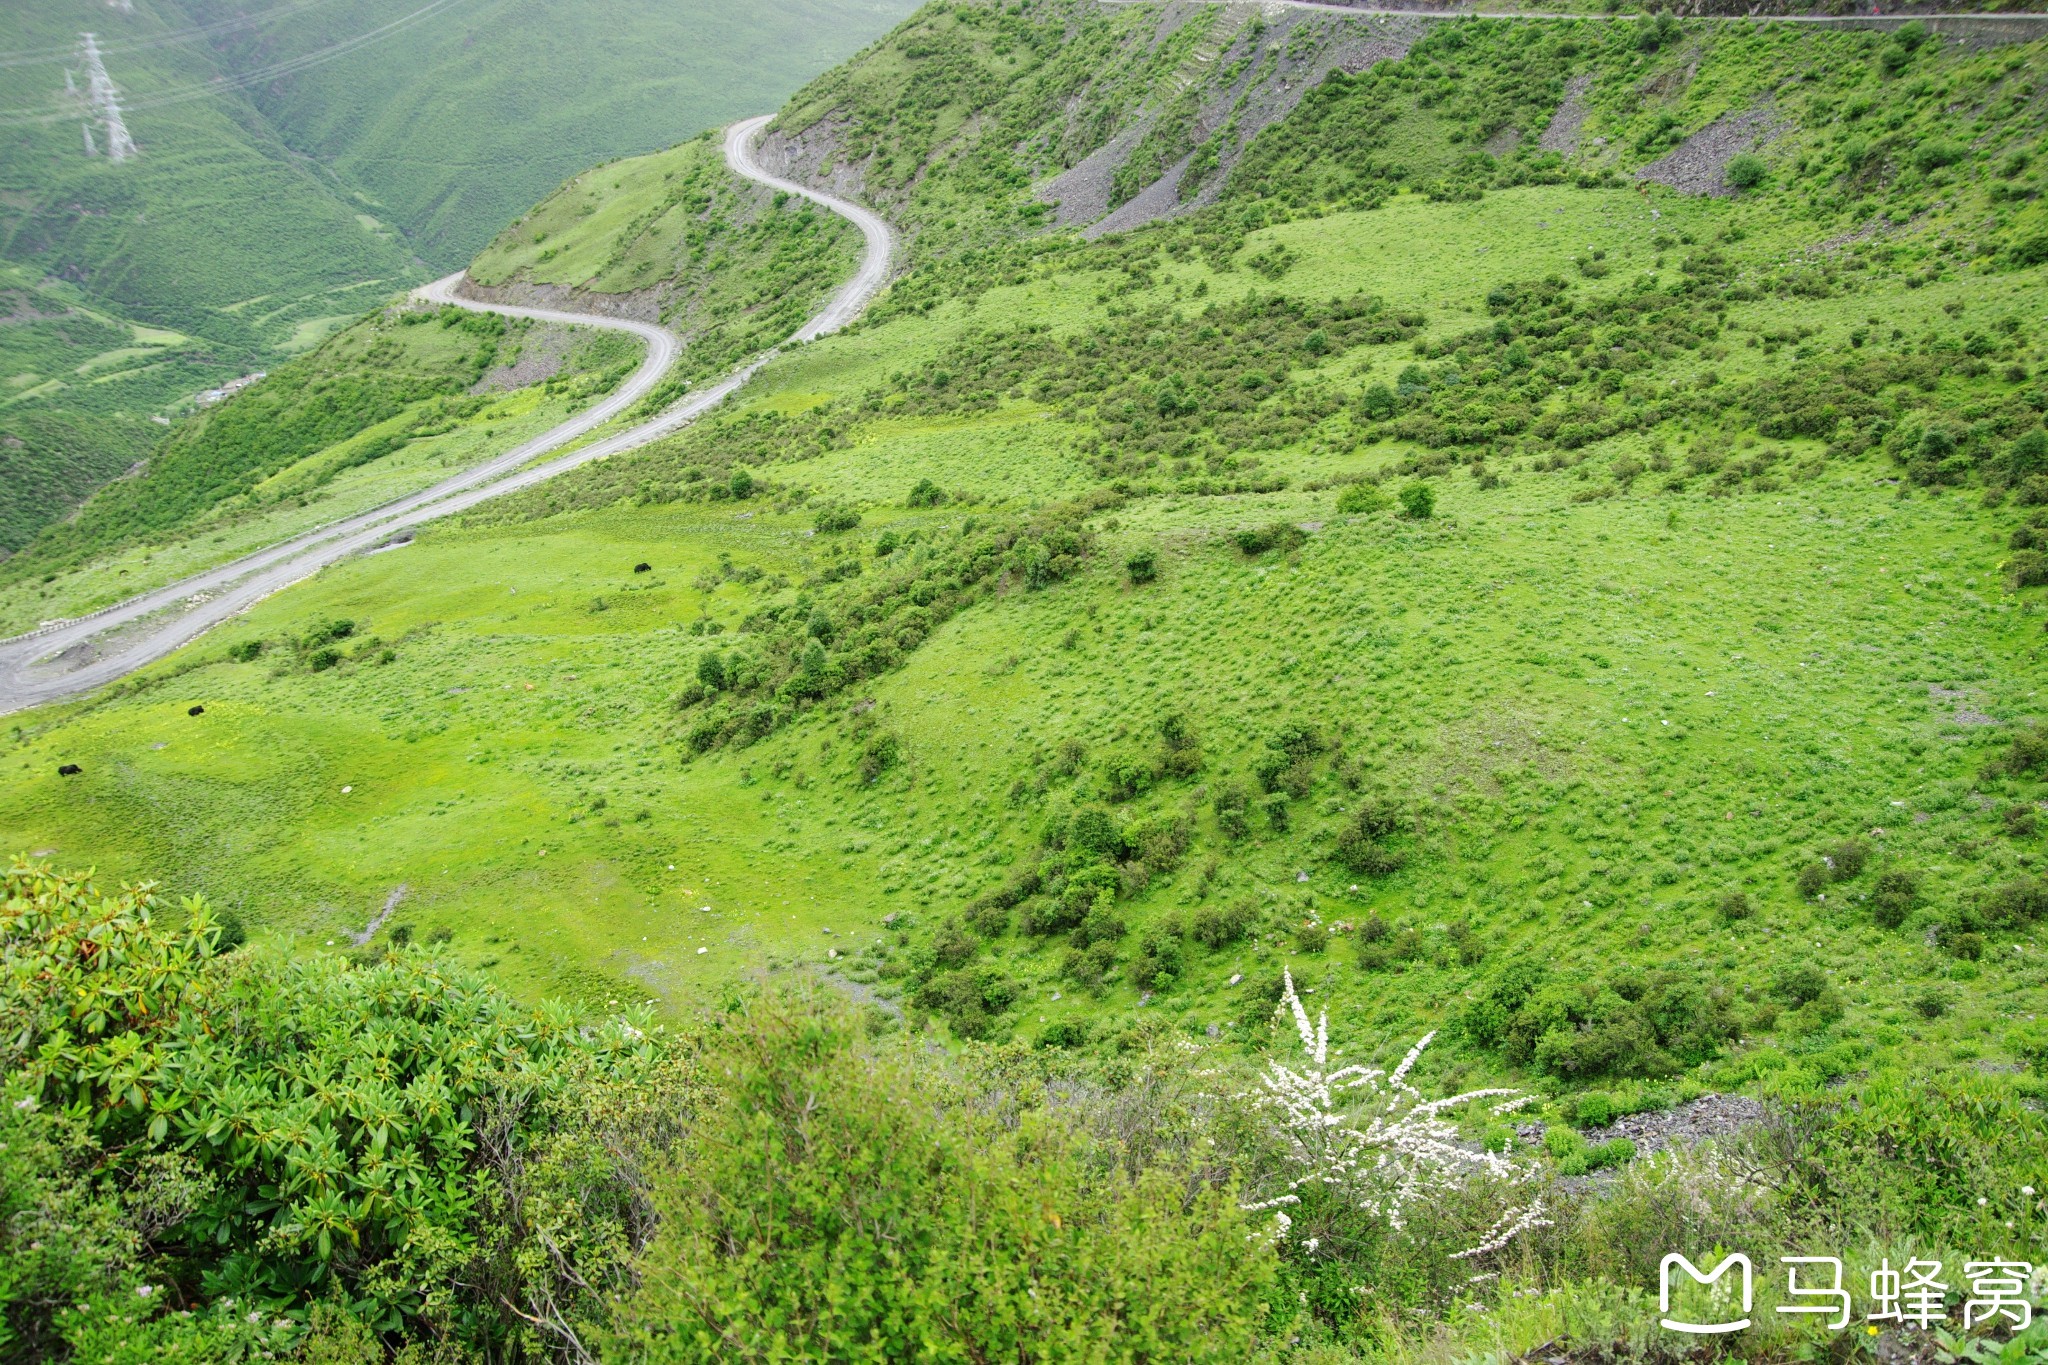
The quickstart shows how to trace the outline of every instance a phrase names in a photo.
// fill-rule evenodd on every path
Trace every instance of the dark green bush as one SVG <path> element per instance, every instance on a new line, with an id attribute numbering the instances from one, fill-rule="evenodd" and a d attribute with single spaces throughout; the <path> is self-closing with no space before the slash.
<path id="1" fill-rule="evenodd" d="M 1192 918 L 1191 933 L 1196 942 L 1211 950 L 1219 950 L 1243 938 L 1258 920 L 1257 902 L 1244 898 L 1227 906 L 1204 906 L 1195 911 Z"/>
<path id="2" fill-rule="evenodd" d="M 1218 785 L 1212 803 L 1219 830 L 1228 841 L 1236 842 L 1248 837 L 1250 830 L 1249 818 L 1250 794 L 1240 782 L 1227 781 Z"/>
<path id="3" fill-rule="evenodd" d="M 1388 802 L 1368 799 L 1361 804 L 1339 834 L 1335 847 L 1335 856 L 1340 865 L 1359 876 L 1384 877 L 1398 870 L 1404 863 L 1404 856 L 1393 844 L 1403 826 L 1403 818 L 1398 808 Z"/>
<path id="4" fill-rule="evenodd" d="M 1879 874 L 1872 891 L 1870 901 L 1873 917 L 1881 927 L 1898 928 L 1919 902 L 1919 884 L 1917 874 L 1906 868 L 1888 868 Z"/>
<path id="5" fill-rule="evenodd" d="M 1157 563 L 1155 551 L 1148 549 L 1143 549 L 1133 553 L 1127 558 L 1125 566 L 1130 582 L 1135 585 L 1142 585 L 1152 583 L 1157 578 Z"/>
<path id="6" fill-rule="evenodd" d="M 1813 899 L 1824 892 L 1830 881 L 1829 869 L 1824 863 L 1816 861 L 1803 864 L 1796 877 L 1796 887 L 1800 896 L 1806 899 Z"/>
<path id="7" fill-rule="evenodd" d="M 1131 982 L 1141 990 L 1169 991 L 1173 988 L 1184 968 L 1184 949 L 1181 926 L 1169 918 L 1143 933 L 1128 967 Z"/>
<path id="8" fill-rule="evenodd" d="M 1725 179 L 1730 186 L 1738 190 L 1747 191 L 1761 186 L 1769 176 L 1769 167 L 1762 158 L 1751 153 L 1741 153 L 1729 159 L 1724 171 Z"/>
<path id="9" fill-rule="evenodd" d="M 820 509 L 814 516 L 814 528 L 820 535 L 855 530 L 861 523 L 862 517 L 858 509 L 842 504 L 834 504 Z"/>
<path id="10" fill-rule="evenodd" d="M 1619 975 L 1602 982 L 1552 980 L 1543 964 L 1523 960 L 1504 969 L 1456 1016 L 1458 1029 L 1478 1047 L 1499 1051 L 1511 1062 L 1567 1079 L 1584 1080 L 1608 1075 L 1665 1077 L 1716 1055 L 1722 1042 L 1736 1035 L 1736 1023 L 1722 991 L 1675 970 Z"/>
<path id="11" fill-rule="evenodd" d="M 1423 520 L 1433 516 L 1435 505 L 1435 494 L 1433 488 L 1425 482 L 1415 481 L 1404 486 L 1400 491 L 1399 498 L 1404 517 L 1414 520 Z"/>
<path id="12" fill-rule="evenodd" d="M 2005 882 L 1984 895 L 1981 902 L 1981 914 L 1985 927 L 2002 930 L 2022 928 L 2048 917 L 2048 882 L 2038 878 L 2027 877 Z"/>
<path id="13" fill-rule="evenodd" d="M 2032 549 L 2015 551 L 2006 563 L 2007 581 L 2010 588 L 2015 591 L 2029 587 L 2048 583 L 2048 553 Z"/>
<path id="14" fill-rule="evenodd" d="M 1338 497 L 1335 510 L 1339 515 L 1366 515 L 1381 511 L 1388 507 L 1391 501 L 1385 492 L 1372 483 L 1362 482 L 1348 485 Z"/>
<path id="15" fill-rule="evenodd" d="M 1256 557 L 1276 550 L 1287 551 L 1295 549 L 1306 542 L 1307 534 L 1291 522 L 1274 522 L 1262 527 L 1241 529 L 1234 534 L 1233 539 L 1240 551 L 1248 557 Z"/>

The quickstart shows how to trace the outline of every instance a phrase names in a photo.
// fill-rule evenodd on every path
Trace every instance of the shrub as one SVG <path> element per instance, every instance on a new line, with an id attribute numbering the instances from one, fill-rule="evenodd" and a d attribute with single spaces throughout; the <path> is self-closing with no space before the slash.
<path id="1" fill-rule="evenodd" d="M 1187 778 L 1199 772 L 1203 765 L 1203 753 L 1199 736 L 1185 714 L 1174 712 L 1165 717 L 1160 724 L 1161 749 L 1159 767 L 1168 777 Z"/>
<path id="2" fill-rule="evenodd" d="M 1961 960 L 1974 962 L 1982 959 L 1986 946 L 1986 940 L 1981 933 L 1970 931 L 1950 935 L 1945 938 L 1944 945 L 1952 955 Z"/>
<path id="3" fill-rule="evenodd" d="M 1984 925 L 1994 929 L 2008 929 L 2021 928 L 2048 917 L 2048 881 L 2032 877 L 2005 882 L 1982 897 L 1981 909 Z"/>
<path id="4" fill-rule="evenodd" d="M 1196 911 L 1192 919 L 1191 932 L 1196 941 L 1212 951 L 1221 949 L 1243 938 L 1257 921 L 1258 915 L 1256 902 L 1244 898 L 1227 906 L 1205 906 Z"/>
<path id="5" fill-rule="evenodd" d="M 1750 153 L 1742 153 L 1731 158 L 1725 168 L 1724 174 L 1728 184 L 1737 190 L 1747 191 L 1761 186 L 1768 177 L 1768 167 L 1762 158 Z"/>
<path id="6" fill-rule="evenodd" d="M 869 738 L 863 748 L 857 766 L 858 777 L 862 784 L 872 784 L 885 772 L 896 766 L 901 761 L 901 744 L 895 735 L 885 732 L 878 732 Z"/>
<path id="7" fill-rule="evenodd" d="M 1746 894 L 1740 891 L 1730 891 L 1721 897 L 1717 908 L 1723 919 L 1733 923 L 1748 918 L 1755 912 Z"/>
<path id="8" fill-rule="evenodd" d="M 2006 565 L 2008 586 L 2015 591 L 2048 583 L 2048 555 L 2038 550 L 2027 549 L 2013 552 Z"/>
<path id="9" fill-rule="evenodd" d="M 2008 450 L 2005 462 L 2007 475 L 2015 481 L 2048 472 L 2048 431 L 2038 426 L 2022 434 Z"/>
<path id="10" fill-rule="evenodd" d="M 855 508 L 842 504 L 835 504 L 819 509 L 814 518 L 814 530 L 820 534 L 838 533 L 856 529 L 862 522 L 861 513 Z"/>
<path id="11" fill-rule="evenodd" d="M 2048 768 L 2048 732 L 2037 726 L 2031 726 L 2014 734 L 1999 764 L 2003 770 L 2014 775 L 2024 775 Z"/>
<path id="12" fill-rule="evenodd" d="M 1015 1132 L 991 1115 L 941 1105 L 928 1057 L 868 1048 L 849 1020 L 797 1002 L 755 1001 L 727 1026 L 717 1066 L 731 1077 L 720 1102 L 702 1117 L 652 1194 L 660 1222 L 639 1289 L 621 1305 L 615 1354 L 653 1362 L 727 1358 L 735 1341 L 765 1357 L 876 1362 L 924 1358 L 938 1341 L 960 1359 L 1143 1359 L 1231 1363 L 1251 1357 L 1262 1303 L 1271 1299 L 1273 1257 L 1249 1239 L 1249 1220 L 1229 1193 L 1164 1164 L 1135 1177 L 1094 1174 L 1080 1149 L 1048 1115 L 1029 1113 Z"/>
<path id="13" fill-rule="evenodd" d="M 1087 1020 L 1063 1019 L 1054 1021 L 1041 1030 L 1039 1037 L 1039 1047 L 1051 1049 L 1074 1049 L 1086 1046 L 1092 1034 L 1092 1030 Z"/>
<path id="14" fill-rule="evenodd" d="M 929 478 L 921 478 L 906 497 L 906 506 L 912 508 L 923 508 L 940 506 L 946 499 L 944 491 Z"/>
<path id="15" fill-rule="evenodd" d="M 1142 585 L 1152 583 L 1157 577 L 1157 564 L 1155 552 L 1150 549 L 1143 549 L 1132 554 L 1126 561 L 1125 567 L 1130 581 L 1133 585 Z"/>
<path id="16" fill-rule="evenodd" d="M 1269 827 L 1274 833 L 1285 833 L 1289 827 L 1289 796 L 1285 793 L 1274 793 L 1263 798 L 1260 804 L 1266 816 Z"/>
<path id="17" fill-rule="evenodd" d="M 1249 816 L 1250 794 L 1241 782 L 1228 781 L 1218 785 L 1212 803 L 1219 830 L 1225 838 L 1233 842 L 1240 841 L 1250 834 Z"/>
<path id="18" fill-rule="evenodd" d="M 1307 538 L 1307 534 L 1292 522 L 1273 522 L 1263 527 L 1241 529 L 1232 537 L 1240 551 L 1248 557 L 1256 557 L 1275 550 L 1290 551 L 1304 544 Z"/>
<path id="19" fill-rule="evenodd" d="M 1777 976 L 1771 988 L 1773 994 L 1786 1006 L 1796 1008 L 1820 997 L 1828 987 L 1827 977 L 1819 968 L 1809 964 L 1800 964 L 1783 969 Z"/>
<path id="20" fill-rule="evenodd" d="M 1331 937 L 1329 930 L 1319 922 L 1305 921 L 1295 929 L 1293 936 L 1294 945 L 1297 951 L 1307 954 L 1322 954 L 1327 950 Z"/>
<path id="21" fill-rule="evenodd" d="M 1428 484 L 1421 481 L 1407 483 L 1400 491 L 1399 499 L 1404 517 L 1414 520 L 1428 519 L 1433 516 L 1435 501 L 1434 489 Z"/>
<path id="22" fill-rule="evenodd" d="M 1381 511 L 1388 507 L 1391 501 L 1386 493 L 1374 484 L 1362 482 L 1348 485 L 1337 499 L 1335 511 L 1342 515 L 1367 515 Z"/>
<path id="23" fill-rule="evenodd" d="M 1389 845 L 1403 823 L 1399 810 L 1389 803 L 1369 799 L 1361 805 L 1339 834 L 1335 848 L 1335 855 L 1339 863 L 1354 874 L 1372 877 L 1384 877 L 1399 869 L 1404 861 L 1401 854 Z"/>
<path id="24" fill-rule="evenodd" d="M 1873 888 L 1870 902 L 1874 919 L 1883 928 L 1896 928 L 1900 926 L 1919 902 L 1919 887 L 1917 875 L 1906 868 L 1890 868 L 1880 873 Z"/>
<path id="25" fill-rule="evenodd" d="M 1830 881 L 1829 869 L 1824 863 L 1816 861 L 1805 864 L 1800 869 L 1796 878 L 1796 886 L 1801 898 L 1813 899 L 1823 893 Z"/>
<path id="26" fill-rule="evenodd" d="M 1860 841 L 1852 839 L 1836 844 L 1828 854 L 1832 878 L 1836 881 L 1851 881 L 1861 875 L 1867 865 L 1869 857 L 1869 847 Z"/>
<path id="27" fill-rule="evenodd" d="M 1963 159 L 1967 154 L 1964 148 L 1952 141 L 1937 137 L 1927 139 L 1919 143 L 1912 155 L 1913 163 L 1917 169 L 1924 173 L 1955 164 Z"/>
<path id="28" fill-rule="evenodd" d="M 1568 1079 L 1580 1080 L 1609 1075 L 1668 1076 L 1715 1055 L 1721 1042 L 1737 1032 L 1723 993 L 1683 973 L 1671 971 L 1619 975 L 1605 982 L 1551 980 L 1543 964 L 1524 960 L 1506 967 L 1459 1013 L 1458 1027 L 1475 1045 L 1502 1053 L 1510 1061 Z"/>
<path id="29" fill-rule="evenodd" d="M 621 1117 L 619 1084 L 676 1118 L 686 1113 L 687 1063 L 678 1072 L 647 1019 L 587 1025 L 568 1010 L 518 1007 L 481 980 L 411 951 L 363 965 L 320 953 L 289 961 L 252 951 L 214 959 L 212 918 L 196 899 L 172 914 L 144 887 L 104 896 L 89 882 L 18 862 L 7 874 L 0 914 L 0 1065 L 10 1077 L 10 1114 L 50 1102 L 89 1117 L 77 1155 L 87 1168 L 123 1167 L 156 1183 L 165 1206 L 151 1214 L 150 1244 L 214 1296 L 302 1307 L 313 1296 L 342 1292 L 389 1336 L 456 1340 L 491 1355 L 525 1330 L 505 1309 L 547 1300 L 559 1321 L 585 1331 L 625 1275 L 631 1247 L 615 1164 L 648 1156 L 622 1131 L 595 1142 L 590 1116 Z M 585 1203 L 558 1223 L 534 1184 L 554 1158 L 553 1138 L 573 1128 L 568 1147 L 585 1151 Z M 518 1226 L 494 1216 L 501 1195 L 536 1195 Z M 389 1197 L 394 1170 L 412 1171 L 403 1200 Z M 534 1229 L 554 1239 L 543 1256 Z"/>
<path id="30" fill-rule="evenodd" d="M 1142 935 L 1136 951 L 1130 962 L 1129 973 L 1133 984 L 1142 990 L 1168 991 L 1175 985 L 1184 965 L 1184 952 L 1179 925 L 1170 920 L 1155 926 Z"/>

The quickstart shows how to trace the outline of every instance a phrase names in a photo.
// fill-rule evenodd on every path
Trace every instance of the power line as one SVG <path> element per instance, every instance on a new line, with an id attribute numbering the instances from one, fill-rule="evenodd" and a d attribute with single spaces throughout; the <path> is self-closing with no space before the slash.
<path id="1" fill-rule="evenodd" d="M 429 4 L 385 25 L 322 49 L 261 67 L 240 74 L 132 98 L 126 104 L 127 111 L 149 110 L 238 91 L 317 67 L 359 51 L 427 21 L 469 0 L 432 0 Z M 72 117 L 76 109 L 68 101 L 35 109 L 0 110 L 0 127 L 16 127 L 50 123 Z"/>
<path id="2" fill-rule="evenodd" d="M 246 15 L 146 38 L 108 44 L 101 49 L 103 55 L 118 55 L 170 46 L 216 36 L 303 12 L 331 2 L 331 0 L 291 0 L 289 2 L 255 15 Z M 76 44 L 57 47 L 0 52 L 0 69 L 60 63 L 75 53 Z"/>

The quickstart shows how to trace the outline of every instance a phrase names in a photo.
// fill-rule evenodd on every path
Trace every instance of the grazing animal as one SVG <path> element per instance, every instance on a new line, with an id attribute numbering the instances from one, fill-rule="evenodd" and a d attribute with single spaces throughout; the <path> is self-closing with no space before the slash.
<path id="1" fill-rule="evenodd" d="M 651 564 L 645 561 L 636 564 L 633 568 L 633 572 L 637 574 L 647 572 L 651 570 Z"/>
<path id="2" fill-rule="evenodd" d="M 192 705 L 188 710 L 188 716 L 196 717 L 202 715 L 205 711 L 204 705 Z"/>
<path id="3" fill-rule="evenodd" d="M 58 770 L 59 775 L 68 777 L 82 773 L 82 768 L 76 764 L 63 764 Z"/>

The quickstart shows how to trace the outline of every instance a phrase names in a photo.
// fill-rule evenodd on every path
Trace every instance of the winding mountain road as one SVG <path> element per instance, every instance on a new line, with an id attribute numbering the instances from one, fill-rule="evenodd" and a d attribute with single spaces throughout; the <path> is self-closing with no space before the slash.
<path id="1" fill-rule="evenodd" d="M 733 394 L 779 352 L 770 351 L 642 424 L 539 464 L 532 462 L 580 439 L 624 413 L 655 389 L 676 363 L 684 344 L 671 331 L 651 324 L 605 316 L 483 303 L 459 296 L 460 272 L 416 291 L 422 301 L 515 317 L 629 331 L 648 342 L 648 355 L 636 372 L 604 401 L 534 439 L 406 497 L 308 532 L 73 621 L 56 623 L 0 643 L 0 715 L 83 693 L 153 663 L 262 599 L 347 557 L 400 541 L 413 527 L 469 509 L 492 498 L 545 481 L 591 461 L 635 449 L 686 426 Z M 744 178 L 809 200 L 853 222 L 864 233 L 865 253 L 856 275 L 790 340 L 805 343 L 839 330 L 857 318 L 890 277 L 897 235 L 885 220 L 858 205 L 767 173 L 754 158 L 754 144 L 769 115 L 735 124 L 728 130 L 724 155 L 731 170 Z"/>

